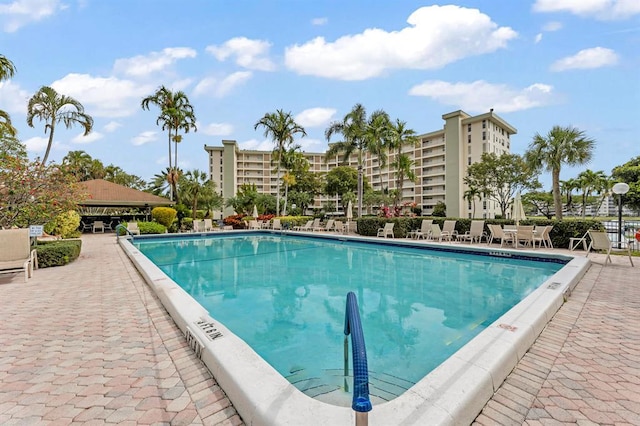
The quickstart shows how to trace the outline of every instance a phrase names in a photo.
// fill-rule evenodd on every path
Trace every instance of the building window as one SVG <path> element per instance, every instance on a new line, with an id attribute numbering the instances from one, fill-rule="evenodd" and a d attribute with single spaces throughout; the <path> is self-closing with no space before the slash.
<path id="1" fill-rule="evenodd" d="M 485 129 L 486 127 L 486 120 L 482 120 L 482 128 Z"/>
<path id="2" fill-rule="evenodd" d="M 487 208 L 487 204 L 486 200 L 484 201 L 483 202 L 483 210 L 486 210 Z"/>
<path id="3" fill-rule="evenodd" d="M 487 139 L 486 132 L 487 131 L 483 131 L 482 134 L 482 140 L 486 140 Z"/>
<path id="4" fill-rule="evenodd" d="M 471 136 L 469 133 L 468 138 L 468 143 L 471 143 Z"/>
<path id="5" fill-rule="evenodd" d="M 483 143 L 482 147 L 482 151 L 485 152 L 486 152 L 486 143 Z"/>
<path id="6" fill-rule="evenodd" d="M 468 157 L 468 165 L 471 165 L 471 157 Z"/>
<path id="7" fill-rule="evenodd" d="M 471 132 L 471 124 L 468 124 L 468 132 Z"/>

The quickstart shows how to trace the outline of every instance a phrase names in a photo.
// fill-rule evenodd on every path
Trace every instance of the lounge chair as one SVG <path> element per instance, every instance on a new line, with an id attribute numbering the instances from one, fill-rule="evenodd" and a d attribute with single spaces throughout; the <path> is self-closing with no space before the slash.
<path id="1" fill-rule="evenodd" d="M 282 230 L 282 227 L 281 220 L 277 218 L 274 218 L 272 224 L 271 229 L 276 230 Z"/>
<path id="2" fill-rule="evenodd" d="M 521 243 L 525 246 L 529 246 L 535 248 L 534 237 L 534 226 L 517 226 L 517 230 L 515 235 L 516 245 Z"/>
<path id="3" fill-rule="evenodd" d="M 25 282 L 32 276 L 33 268 L 37 269 L 37 254 L 36 250 L 31 250 L 29 231 L 28 227 L 20 229 L 9 229 L 0 231 L 0 274 L 14 273 L 24 271 L 25 275 Z"/>
<path id="4" fill-rule="evenodd" d="M 377 230 L 377 237 L 382 237 L 386 238 L 389 236 L 394 239 L 394 234 L 393 230 L 395 223 L 393 222 L 387 222 L 389 223 L 385 223 L 384 227 Z"/>
<path id="5" fill-rule="evenodd" d="M 94 221 L 92 228 L 93 233 L 99 232 L 104 233 L 105 228 L 104 225 L 103 221 Z"/>
<path id="6" fill-rule="evenodd" d="M 612 252 L 613 245 L 606 232 L 602 231 L 589 230 L 588 233 L 591 240 L 587 252 L 587 257 L 592 250 L 596 251 L 597 250 L 606 251 L 607 256 L 605 260 L 605 266 L 607 262 L 613 263 L 610 257 L 611 250 Z M 634 265 L 631 255 L 630 245 L 626 243 L 626 249 L 632 268 Z"/>
<path id="7" fill-rule="evenodd" d="M 428 240 L 437 240 L 441 242 L 443 237 L 442 232 L 440 226 L 436 223 L 432 223 L 430 229 L 430 231 L 428 236 Z"/>
<path id="8" fill-rule="evenodd" d="M 213 226 L 212 219 L 204 219 L 204 232 L 210 232 L 213 230 Z"/>
<path id="9" fill-rule="evenodd" d="M 197 220 L 193 220 L 193 232 L 205 232 L 205 225 L 203 220 L 201 220 L 195 219 Z"/>
<path id="10" fill-rule="evenodd" d="M 421 239 L 419 238 L 427 239 L 428 236 L 431 230 L 431 226 L 433 222 L 433 220 L 429 220 L 423 219 L 421 223 L 421 225 L 420 229 L 415 230 L 408 233 L 408 237 L 415 239 Z"/>
<path id="11" fill-rule="evenodd" d="M 253 230 L 257 230 L 261 229 L 261 227 L 257 220 L 250 220 L 248 224 L 248 229 Z"/>
<path id="12" fill-rule="evenodd" d="M 509 243 L 513 244 L 514 238 L 515 233 L 511 232 L 505 233 L 503 229 L 500 225 L 494 224 L 487 224 L 490 231 L 490 236 L 487 240 L 487 245 L 490 245 L 494 239 L 500 239 L 500 247 L 503 247 L 504 243 Z"/>
<path id="13" fill-rule="evenodd" d="M 127 230 L 130 234 L 135 235 L 140 235 L 140 230 L 137 222 L 131 222 L 127 223 Z"/>
<path id="14" fill-rule="evenodd" d="M 550 232 L 554 226 L 536 226 L 534 229 L 534 234 L 533 238 L 534 242 L 534 247 L 536 242 L 538 243 L 538 247 L 542 247 L 544 245 L 545 248 L 553 248 L 553 244 L 550 237 Z"/>
<path id="15" fill-rule="evenodd" d="M 333 230 L 335 221 L 334 219 L 329 219 L 325 225 L 325 226 L 323 229 L 323 230 L 328 232 Z"/>
<path id="16" fill-rule="evenodd" d="M 581 237 L 571 237 L 569 240 L 569 250 L 572 251 L 581 244 L 582 244 L 584 250 L 588 252 L 588 245 L 587 238 L 589 234 L 589 230 Z"/>
<path id="17" fill-rule="evenodd" d="M 457 236 L 459 240 L 469 241 L 470 244 L 476 241 L 481 242 L 483 237 L 487 235 L 484 232 L 484 228 L 485 220 L 472 220 L 470 230 L 461 235 Z"/>
<path id="18" fill-rule="evenodd" d="M 320 218 L 316 218 L 313 222 L 311 228 L 312 231 L 321 231 L 323 230 L 323 226 L 321 224 L 321 220 Z"/>
<path id="19" fill-rule="evenodd" d="M 343 222 L 339 221 L 335 221 L 334 224 L 333 231 L 340 234 L 344 234 L 345 232 L 345 226 Z"/>
<path id="20" fill-rule="evenodd" d="M 311 220 L 308 220 L 305 225 L 297 226 L 293 227 L 294 231 L 308 231 L 312 230 L 313 222 L 315 221 Z"/>
<path id="21" fill-rule="evenodd" d="M 455 226 L 457 221 L 453 220 L 445 220 L 443 225 L 442 232 L 441 240 L 444 239 L 448 239 L 446 240 L 452 241 L 457 238 L 458 234 L 459 233 L 455 230 Z"/>

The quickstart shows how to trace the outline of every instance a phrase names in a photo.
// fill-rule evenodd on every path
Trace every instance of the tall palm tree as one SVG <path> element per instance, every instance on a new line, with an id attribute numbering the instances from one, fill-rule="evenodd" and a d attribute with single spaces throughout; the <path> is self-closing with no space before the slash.
<path id="1" fill-rule="evenodd" d="M 276 214 L 280 214 L 280 170 L 281 164 L 279 160 L 283 157 L 283 153 L 294 141 L 294 136 L 299 133 L 302 137 L 306 136 L 306 132 L 304 128 L 296 123 L 290 112 L 285 112 L 279 108 L 275 113 L 266 113 L 254 126 L 254 131 L 261 127 L 264 129 L 264 136 L 270 138 L 274 142 L 276 146 L 273 152 L 277 159 L 276 166 Z"/>
<path id="2" fill-rule="evenodd" d="M 17 130 L 12 124 L 11 119 L 9 114 L 2 110 L 0 110 L 0 137 L 11 137 L 13 138 L 17 136 Z"/>
<path id="3" fill-rule="evenodd" d="M 389 142 L 391 125 L 389 116 L 384 110 L 377 110 L 371 114 L 365 128 L 365 134 L 364 136 L 367 140 L 368 149 L 370 153 L 377 157 L 377 160 L 379 168 L 380 191 L 384 193 L 382 174 L 382 170 L 387 164 L 387 152 L 389 148 Z"/>
<path id="4" fill-rule="evenodd" d="M 352 154 L 356 152 L 357 156 L 358 180 L 357 185 L 358 213 L 358 217 L 362 217 L 363 183 L 363 167 L 364 153 L 369 149 L 368 140 L 365 136 L 365 131 L 367 120 L 366 109 L 360 104 L 356 104 L 349 113 L 346 114 L 342 121 L 337 121 L 330 123 L 329 127 L 325 130 L 325 136 L 328 142 L 334 134 L 342 134 L 343 140 L 330 145 L 326 158 L 327 159 L 339 153 L 343 154 L 343 163 L 347 163 Z"/>
<path id="5" fill-rule="evenodd" d="M 184 201 L 190 204 L 192 209 L 192 215 L 193 219 L 196 219 L 198 204 L 201 203 L 206 204 L 208 208 L 210 208 L 212 199 L 216 198 L 215 183 L 209 179 L 206 172 L 194 169 L 186 172 L 182 178 L 180 187 Z"/>
<path id="6" fill-rule="evenodd" d="M 12 124 L 10 116 L 7 112 L 0 110 L 0 139 L 6 139 L 13 143 L 17 135 L 17 129 Z M 15 73 L 15 66 L 10 60 L 3 55 L 0 54 L 0 81 L 7 80 L 13 77 Z"/>
<path id="7" fill-rule="evenodd" d="M 396 170 L 396 195 L 394 203 L 397 207 L 402 197 L 403 187 L 405 177 L 414 182 L 416 177 L 414 170 L 414 163 L 411 159 L 408 154 L 402 152 L 403 147 L 410 145 L 414 145 L 419 142 L 415 131 L 406 127 L 406 122 L 396 119 L 395 123 L 391 124 L 390 129 L 390 134 L 389 147 L 396 150 L 396 154 L 395 159 L 392 165 Z"/>
<path id="8" fill-rule="evenodd" d="M 295 175 L 290 171 L 300 168 L 304 163 L 308 161 L 300 151 L 299 153 L 300 145 L 296 145 L 283 152 L 279 162 L 282 167 L 286 171 L 283 177 L 283 181 L 285 185 L 284 204 L 283 212 L 286 216 L 288 201 L 288 193 L 289 187 L 296 185 L 296 180 Z"/>
<path id="9" fill-rule="evenodd" d="M 526 161 L 531 168 L 535 170 L 543 169 L 552 173 L 552 189 L 556 219 L 562 220 L 562 200 L 560 190 L 560 173 L 563 163 L 572 166 L 587 164 L 592 158 L 595 140 L 586 137 L 584 132 L 574 127 L 568 127 L 554 126 L 545 137 L 537 132 L 524 155 Z"/>
<path id="10" fill-rule="evenodd" d="M 560 188 L 561 197 L 566 198 L 566 208 L 568 212 L 571 212 L 573 205 L 573 191 L 578 188 L 578 184 L 576 179 L 571 178 L 566 180 L 560 180 L 559 184 Z"/>
<path id="11" fill-rule="evenodd" d="M 168 151 L 169 171 L 167 177 L 170 187 L 170 198 L 177 203 L 179 202 L 179 197 L 177 189 L 177 185 L 179 178 L 179 171 L 177 167 L 177 146 L 183 139 L 179 132 L 183 130 L 185 134 L 192 130 L 197 131 L 196 122 L 193 106 L 191 105 L 187 96 L 184 92 L 180 91 L 173 92 L 164 86 L 160 86 L 153 95 L 145 97 L 141 102 L 141 106 L 143 110 L 149 110 L 150 105 L 155 105 L 160 108 L 160 113 L 156 121 L 158 125 L 162 124 L 162 131 L 167 130 L 168 136 Z M 175 145 L 174 150 L 175 153 L 173 159 L 171 147 L 172 141 Z"/>
<path id="12" fill-rule="evenodd" d="M 45 122 L 45 134 L 49 131 L 49 136 L 47 148 L 42 161 L 43 166 L 46 164 L 53 142 L 55 128 L 58 123 L 62 122 L 65 126 L 68 129 L 77 124 L 83 127 L 85 136 L 89 134 L 93 127 L 93 118 L 89 115 L 85 113 L 83 105 L 78 101 L 72 97 L 57 93 L 53 88 L 46 86 L 42 86 L 30 99 L 28 103 L 27 119 L 27 123 L 30 127 L 34 127 L 33 122 L 35 118 Z"/>
<path id="13" fill-rule="evenodd" d="M 463 195 L 464 199 L 471 203 L 472 207 L 472 218 L 475 218 L 475 201 L 476 199 L 480 200 L 482 195 L 481 191 L 477 188 L 473 186 L 469 186 L 467 190 L 465 191 Z"/>

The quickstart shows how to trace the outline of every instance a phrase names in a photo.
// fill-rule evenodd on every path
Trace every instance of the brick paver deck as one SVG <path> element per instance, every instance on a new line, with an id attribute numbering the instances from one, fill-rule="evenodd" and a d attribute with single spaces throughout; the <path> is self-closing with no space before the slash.
<path id="1" fill-rule="evenodd" d="M 159 301 L 117 245 L 113 234 L 84 235 L 81 258 L 69 265 L 37 270 L 25 285 L 22 274 L 0 280 L 0 425 L 66 424 L 89 423 L 204 425 L 241 425 L 242 421 L 226 396 L 206 368 L 187 345 L 185 339 Z"/>
<path id="2" fill-rule="evenodd" d="M 160 303 L 116 244 L 114 235 L 84 235 L 81 258 L 67 266 L 37 270 L 25 285 L 22 274 L 0 278 L 0 425 L 61 424 L 209 424 L 238 425 L 243 424 L 227 397 L 187 345 L 183 336 Z M 613 266 L 602 267 L 604 256 L 595 255 L 594 264 L 552 321 L 475 421 L 477 425 L 555 425 L 564 424 L 597 425 L 601 424 L 640 425 L 640 268 L 631 268 L 626 258 L 615 256 Z"/>

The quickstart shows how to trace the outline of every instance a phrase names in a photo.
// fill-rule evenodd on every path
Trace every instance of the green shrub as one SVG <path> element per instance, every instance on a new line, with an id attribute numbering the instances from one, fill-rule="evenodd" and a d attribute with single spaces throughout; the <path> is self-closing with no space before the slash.
<path id="1" fill-rule="evenodd" d="M 163 234 L 167 232 L 167 227 L 159 223 L 155 222 L 138 222 L 138 226 L 141 234 Z"/>
<path id="2" fill-rule="evenodd" d="M 176 219 L 177 215 L 177 211 L 170 207 L 155 207 L 151 212 L 152 218 L 160 224 L 164 225 L 165 228 L 169 228 L 173 223 Z"/>
<path id="3" fill-rule="evenodd" d="M 80 239 L 74 239 L 72 240 L 62 240 L 39 242 L 36 247 L 39 267 L 42 268 L 64 265 L 73 261 L 80 255 L 82 243 Z"/>
<path id="4" fill-rule="evenodd" d="M 312 217 L 306 216 L 283 216 L 278 218 L 280 219 L 283 229 L 292 229 L 296 226 L 301 226 L 305 225 L 307 221 L 312 219 Z"/>
<path id="5" fill-rule="evenodd" d="M 44 226 L 44 230 L 47 234 L 59 236 L 65 238 L 77 237 L 79 234 L 78 228 L 80 224 L 81 218 L 77 212 L 73 210 L 69 210 L 56 216 Z"/>

